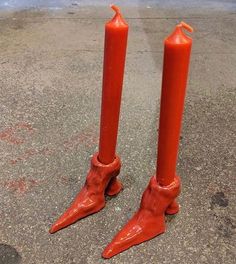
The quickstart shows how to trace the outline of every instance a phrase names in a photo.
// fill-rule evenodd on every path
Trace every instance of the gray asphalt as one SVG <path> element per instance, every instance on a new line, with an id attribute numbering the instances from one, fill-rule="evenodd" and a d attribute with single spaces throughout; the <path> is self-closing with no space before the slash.
<path id="1" fill-rule="evenodd" d="M 122 10 L 130 27 L 119 134 L 118 151 L 123 162 L 121 177 L 125 190 L 115 198 L 108 201 L 105 209 L 53 235 L 49 235 L 48 230 L 51 224 L 67 207 L 83 185 L 91 156 L 97 150 L 100 110 L 104 24 L 113 14 L 108 7 L 73 5 L 59 9 L 2 10 L 0 14 L 0 71 L 1 75 L 0 102 L 0 202 L 0 264 L 33 263 L 40 264 L 55 263 L 82 264 L 115 263 L 130 264 L 153 263 L 178 264 L 203 263 L 235 264 L 235 246 L 236 210 L 235 176 L 236 84 L 236 13 L 233 1 L 224 1 L 224 8 L 210 8 L 210 2 L 219 5 L 219 1 L 207 1 L 207 6 L 186 8 L 148 5 L 123 6 Z M 168 229 L 166 233 L 148 242 L 133 248 L 109 260 L 102 260 L 101 252 L 114 235 L 127 221 L 138 207 L 142 192 L 155 171 L 157 131 L 162 67 L 163 40 L 182 19 L 195 28 L 188 89 L 186 101 L 177 171 L 182 180 L 182 192 L 180 196 L 181 211 L 177 216 L 167 219 Z"/>
<path id="2" fill-rule="evenodd" d="M 107 6 L 113 2 L 118 5 L 125 6 L 138 6 L 159 7 L 163 8 L 163 7 L 179 9 L 187 8 L 202 9 L 227 10 L 232 10 L 232 9 L 236 10 L 236 0 L 168 0 L 170 1 L 162 0 L 118 0 L 114 1 L 106 0 L 4 0 L 0 2 L 0 8 L 3 9 L 18 9 L 16 10 L 34 8 L 57 9 L 61 9 L 67 7 L 78 6 L 76 7 L 91 6 Z"/>

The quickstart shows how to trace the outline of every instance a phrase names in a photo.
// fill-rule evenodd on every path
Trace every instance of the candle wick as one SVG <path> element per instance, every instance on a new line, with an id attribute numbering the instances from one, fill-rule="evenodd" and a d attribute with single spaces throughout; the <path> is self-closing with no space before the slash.
<path id="1" fill-rule="evenodd" d="M 192 27 L 186 23 L 182 21 L 179 23 L 179 27 L 181 27 L 185 29 L 190 32 L 193 32 L 194 31 Z"/>
<path id="2" fill-rule="evenodd" d="M 120 10 L 116 5 L 112 4 L 109 6 L 117 13 L 115 14 L 120 14 Z"/>

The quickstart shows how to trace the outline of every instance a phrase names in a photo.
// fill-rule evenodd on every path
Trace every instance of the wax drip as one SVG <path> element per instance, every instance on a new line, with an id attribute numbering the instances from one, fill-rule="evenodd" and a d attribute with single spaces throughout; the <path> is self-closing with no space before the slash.
<path id="1" fill-rule="evenodd" d="M 177 25 L 177 27 L 186 29 L 188 31 L 192 33 L 194 30 L 191 26 L 186 23 L 182 21 Z"/>
<path id="2" fill-rule="evenodd" d="M 114 10 L 116 14 L 120 14 L 120 10 L 116 5 L 112 4 L 109 6 Z"/>

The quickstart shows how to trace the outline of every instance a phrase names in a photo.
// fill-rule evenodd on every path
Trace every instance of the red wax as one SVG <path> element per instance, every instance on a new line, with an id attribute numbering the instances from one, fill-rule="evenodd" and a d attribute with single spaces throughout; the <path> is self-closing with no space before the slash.
<path id="1" fill-rule="evenodd" d="M 98 158 L 101 163 L 106 164 L 113 162 L 115 155 L 119 118 L 123 80 L 128 32 L 128 26 L 122 17 L 119 10 L 116 6 L 111 6 L 116 13 L 112 20 L 106 23 L 105 30 L 104 64 L 103 73 L 103 83 L 102 98 L 101 115 L 100 132 L 99 153 Z"/>
<path id="2" fill-rule="evenodd" d="M 157 170 L 156 174 L 157 180 L 161 185 L 168 185 L 173 182 L 176 172 L 176 166 L 178 151 L 180 133 L 182 116 L 184 107 L 184 103 L 187 80 L 190 57 L 192 43 L 192 39 L 183 32 L 183 27 L 192 33 L 192 28 L 183 22 L 181 22 L 170 36 L 165 39 L 164 46 L 164 55 L 163 72 L 162 85 L 161 106 L 160 113 L 159 136 L 158 147 Z"/>

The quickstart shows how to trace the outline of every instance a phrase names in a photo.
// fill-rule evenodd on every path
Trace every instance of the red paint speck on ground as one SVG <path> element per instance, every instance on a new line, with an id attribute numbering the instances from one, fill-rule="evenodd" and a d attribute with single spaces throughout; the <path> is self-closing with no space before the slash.
<path id="1" fill-rule="evenodd" d="M 24 140 L 17 138 L 13 135 L 15 131 L 13 128 L 8 128 L 6 129 L 1 132 L 0 133 L 0 140 L 17 145 L 22 144 Z"/>
<path id="2" fill-rule="evenodd" d="M 97 130 L 96 132 L 94 128 L 89 127 L 82 131 L 78 133 L 73 136 L 68 140 L 64 142 L 64 146 L 66 150 L 72 150 L 76 148 L 80 145 L 84 145 L 88 147 L 91 147 L 98 143 L 98 135 Z"/>
<path id="3" fill-rule="evenodd" d="M 24 161 L 29 159 L 31 157 L 36 155 L 40 155 L 40 154 L 45 156 L 50 155 L 52 155 L 54 152 L 54 150 L 49 148 L 50 147 L 44 147 L 41 149 L 29 149 L 25 151 L 22 155 L 14 159 L 10 160 L 10 163 L 14 165 L 15 164 L 20 161 Z"/>
<path id="4" fill-rule="evenodd" d="M 38 184 L 36 180 L 32 179 L 26 180 L 25 177 L 23 177 L 16 180 L 9 180 L 4 182 L 4 186 L 9 190 L 15 192 L 24 193 L 30 189 Z"/>
<path id="5" fill-rule="evenodd" d="M 21 138 L 17 133 L 24 131 L 28 132 L 26 133 L 30 133 L 34 130 L 33 128 L 30 124 L 23 122 L 21 122 L 11 127 L 7 128 L 2 131 L 0 131 L 0 139 L 1 141 L 5 141 L 12 144 L 17 145 L 24 143 L 24 139 Z"/>
<path id="6" fill-rule="evenodd" d="M 17 124 L 16 127 L 21 129 L 25 129 L 29 131 L 33 131 L 34 130 L 32 126 L 30 124 L 23 122 L 21 122 Z"/>

